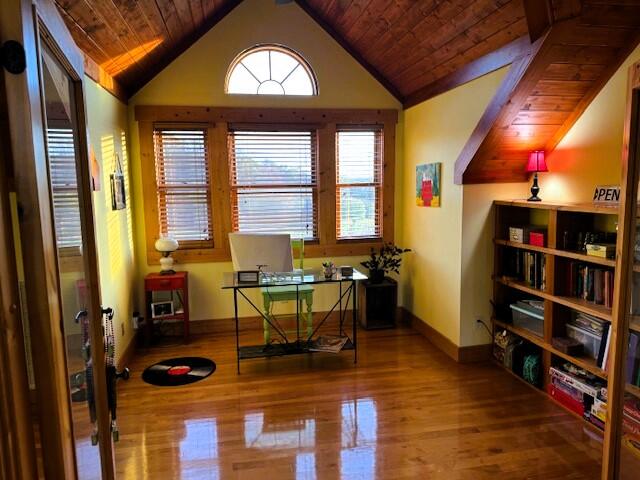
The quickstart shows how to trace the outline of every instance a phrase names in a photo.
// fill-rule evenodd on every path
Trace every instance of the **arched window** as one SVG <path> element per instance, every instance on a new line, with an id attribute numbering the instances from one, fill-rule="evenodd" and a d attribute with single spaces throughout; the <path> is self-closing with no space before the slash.
<path id="1" fill-rule="evenodd" d="M 315 76 L 310 66 L 301 55 L 286 47 L 278 45 L 258 45 L 244 51 L 236 57 L 229 67 L 225 84 L 225 92 L 229 94 L 278 95 L 299 95 L 308 96 L 317 95 L 317 84 Z"/>

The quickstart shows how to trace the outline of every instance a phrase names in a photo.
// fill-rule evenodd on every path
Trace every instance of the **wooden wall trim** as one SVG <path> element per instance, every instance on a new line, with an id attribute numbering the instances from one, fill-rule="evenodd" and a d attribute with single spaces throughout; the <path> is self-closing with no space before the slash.
<path id="1" fill-rule="evenodd" d="M 83 57 L 85 75 L 102 87 L 116 98 L 126 105 L 128 102 L 128 98 L 126 92 L 117 80 L 106 72 L 106 71 L 86 54 L 84 54 Z"/>
<path id="2" fill-rule="evenodd" d="M 154 246 L 159 230 L 153 137 L 154 123 L 184 124 L 195 123 L 206 123 L 210 125 L 208 134 L 210 158 L 210 169 L 216 180 L 212 184 L 212 201 L 214 248 L 194 249 L 178 249 L 172 256 L 177 263 L 231 261 L 227 238 L 232 230 L 227 141 L 228 123 L 277 124 L 305 124 L 313 126 L 318 131 L 319 171 L 318 206 L 318 240 L 308 242 L 305 246 L 305 255 L 309 258 L 366 255 L 382 246 L 383 242 L 392 242 L 394 238 L 395 217 L 395 162 L 396 134 L 398 110 L 351 109 L 293 109 L 159 106 L 135 106 L 135 117 L 138 122 L 141 161 L 147 264 L 158 264 L 160 256 Z M 342 240 L 336 239 L 336 224 L 335 133 L 337 124 L 382 125 L 384 138 L 382 218 L 382 239 Z"/>
<path id="3" fill-rule="evenodd" d="M 510 64 L 527 53 L 531 47 L 531 43 L 528 36 L 523 36 L 504 46 L 477 59 L 467 64 L 463 67 L 446 76 L 441 78 L 410 95 L 406 98 L 403 104 L 404 109 L 409 108 L 478 78 Z"/>
<path id="4" fill-rule="evenodd" d="M 296 4 L 299 6 L 331 37 L 353 58 L 370 74 L 393 96 L 402 103 L 404 99 L 401 93 L 395 86 L 358 52 L 327 22 L 304 0 L 295 0 Z"/>
<path id="5" fill-rule="evenodd" d="M 288 108 L 256 108 L 201 106 L 186 106 L 136 105 L 135 110 L 135 120 L 141 122 L 202 122 L 257 123 L 315 123 L 322 124 L 326 123 L 349 124 L 381 124 L 398 122 L 398 111 L 394 109 L 342 109 Z"/>
<path id="6" fill-rule="evenodd" d="M 399 318 L 410 326 L 424 337 L 432 344 L 458 363 L 473 363 L 487 361 L 490 359 L 492 344 L 487 344 L 461 347 L 456 344 L 404 307 L 400 307 L 400 314 Z"/>

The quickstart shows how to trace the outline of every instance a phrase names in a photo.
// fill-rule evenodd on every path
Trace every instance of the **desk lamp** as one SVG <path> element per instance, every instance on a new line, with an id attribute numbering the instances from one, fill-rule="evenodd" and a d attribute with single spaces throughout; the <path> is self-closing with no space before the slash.
<path id="1" fill-rule="evenodd" d="M 170 237 L 161 237 L 155 242 L 155 246 L 156 250 L 160 252 L 162 256 L 160 260 L 161 269 L 160 274 L 164 275 L 169 274 L 174 274 L 173 265 L 174 261 L 172 257 L 171 258 L 171 253 L 177 250 L 179 245 L 177 240 Z"/>
<path id="2" fill-rule="evenodd" d="M 542 201 L 538 196 L 540 189 L 538 185 L 538 172 L 547 172 L 548 170 L 545 160 L 545 152 L 540 150 L 530 152 L 526 170 L 529 173 L 534 173 L 533 182 L 531 189 L 532 196 L 528 198 L 528 201 Z"/>

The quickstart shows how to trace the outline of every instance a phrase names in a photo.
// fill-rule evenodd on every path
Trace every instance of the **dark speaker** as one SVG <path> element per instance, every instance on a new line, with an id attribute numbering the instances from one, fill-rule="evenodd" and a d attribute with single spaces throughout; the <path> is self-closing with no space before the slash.
<path id="1" fill-rule="evenodd" d="M 366 329 L 391 328 L 395 327 L 397 307 L 397 282 L 387 276 L 382 283 L 371 283 L 365 280 L 359 284 L 358 312 L 360 325 Z"/>

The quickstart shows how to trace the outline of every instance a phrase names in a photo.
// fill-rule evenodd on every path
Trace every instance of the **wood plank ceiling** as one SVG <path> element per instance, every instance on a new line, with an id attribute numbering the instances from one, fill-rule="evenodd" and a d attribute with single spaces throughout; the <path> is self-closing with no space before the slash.
<path id="1" fill-rule="evenodd" d="M 522 0 L 295 0 L 299 5 L 326 29 L 402 102 L 433 82 L 527 34 Z M 55 0 L 59 9 L 78 45 L 87 55 L 118 81 L 129 95 L 134 93 L 238 4 L 242 0 Z"/>
<path id="2" fill-rule="evenodd" d="M 456 162 L 456 183 L 485 183 L 526 181 L 525 168 L 529 153 L 533 150 L 552 151 L 627 57 L 640 42 L 640 0 L 553 0 L 547 20 L 547 30 L 534 45 L 529 54 L 514 61 L 506 77 Z M 620 159 L 602 159 L 616 161 Z"/>
<path id="3" fill-rule="evenodd" d="M 211 28 L 242 0 L 54 0 L 79 48 L 101 67 L 121 85 L 128 96 L 132 95 Z"/>

